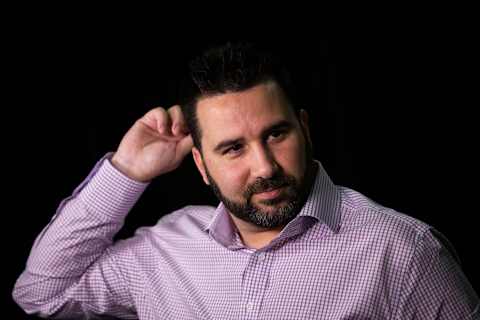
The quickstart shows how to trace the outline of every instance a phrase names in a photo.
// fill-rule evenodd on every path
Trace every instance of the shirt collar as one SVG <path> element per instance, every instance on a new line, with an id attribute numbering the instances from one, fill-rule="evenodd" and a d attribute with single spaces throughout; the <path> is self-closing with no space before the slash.
<path id="1" fill-rule="evenodd" d="M 332 232 L 338 232 L 340 225 L 340 221 L 341 195 L 336 185 L 335 186 L 319 161 L 314 159 L 314 161 L 317 165 L 317 171 L 315 179 L 306 202 L 296 218 L 292 221 L 305 219 L 305 217 L 311 217 L 318 221 L 327 225 Z M 210 236 L 223 245 L 227 247 L 236 246 L 238 242 L 237 230 L 227 210 L 221 201 L 215 211 L 211 221 L 204 230 L 209 232 Z M 303 224 L 307 229 L 308 224 Z"/>

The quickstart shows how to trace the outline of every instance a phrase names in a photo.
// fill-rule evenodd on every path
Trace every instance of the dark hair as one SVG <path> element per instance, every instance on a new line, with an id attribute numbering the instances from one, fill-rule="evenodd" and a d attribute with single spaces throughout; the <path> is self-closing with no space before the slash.
<path id="1" fill-rule="evenodd" d="M 233 43 L 229 42 L 223 45 L 211 48 L 192 60 L 189 65 L 189 78 L 185 80 L 180 97 L 180 105 L 195 146 L 201 151 L 201 132 L 196 111 L 196 105 L 200 98 L 226 93 L 243 91 L 269 81 L 274 81 L 282 90 L 284 96 L 291 107 L 295 110 L 295 92 L 290 74 L 278 56 L 275 56 L 257 45 L 245 42 Z"/>

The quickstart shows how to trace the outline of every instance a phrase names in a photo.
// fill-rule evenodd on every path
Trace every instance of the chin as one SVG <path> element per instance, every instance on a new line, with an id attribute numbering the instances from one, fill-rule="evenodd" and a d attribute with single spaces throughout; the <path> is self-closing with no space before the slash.
<path id="1" fill-rule="evenodd" d="M 255 203 L 254 205 L 264 211 L 271 212 L 276 211 L 280 209 L 287 204 L 286 200 L 281 200 L 280 202 L 273 204 Z"/>

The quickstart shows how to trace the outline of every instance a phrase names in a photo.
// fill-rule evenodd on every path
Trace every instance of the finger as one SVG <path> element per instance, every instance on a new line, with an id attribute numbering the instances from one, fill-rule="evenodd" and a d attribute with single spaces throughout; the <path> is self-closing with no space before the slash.
<path id="1" fill-rule="evenodd" d="M 172 121 L 172 134 L 177 135 L 181 133 L 184 134 L 188 134 L 188 130 L 185 119 L 180 106 L 179 105 L 175 105 L 168 109 L 168 112 Z"/>
<path id="2" fill-rule="evenodd" d="M 163 135 L 171 135 L 171 131 L 170 128 L 171 124 L 171 120 L 169 115 L 165 109 L 160 107 L 158 107 L 149 111 L 144 117 L 144 118 L 150 127 L 158 132 Z"/>
<path id="3" fill-rule="evenodd" d="M 179 162 L 180 161 L 189 153 L 190 153 L 193 147 L 193 140 L 191 136 L 192 135 L 187 135 L 181 140 L 180 141 L 177 146 L 178 150 L 177 154 L 178 158 Z"/>

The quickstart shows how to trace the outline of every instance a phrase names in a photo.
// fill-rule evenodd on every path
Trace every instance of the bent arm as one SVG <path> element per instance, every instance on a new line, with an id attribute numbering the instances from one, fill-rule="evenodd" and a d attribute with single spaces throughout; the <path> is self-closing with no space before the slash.
<path id="1" fill-rule="evenodd" d="M 129 179 L 113 167 L 108 159 L 112 154 L 108 154 L 97 163 L 90 174 L 71 196 L 62 201 L 53 218 L 36 239 L 27 262 L 26 268 L 16 282 L 13 293 L 13 298 L 27 313 L 53 317 L 74 316 L 82 314 L 92 317 L 99 314 L 107 314 L 123 318 L 135 318 L 135 312 L 127 283 L 115 262 L 114 254 L 113 237 L 122 227 L 125 217 L 148 185 Z"/>

